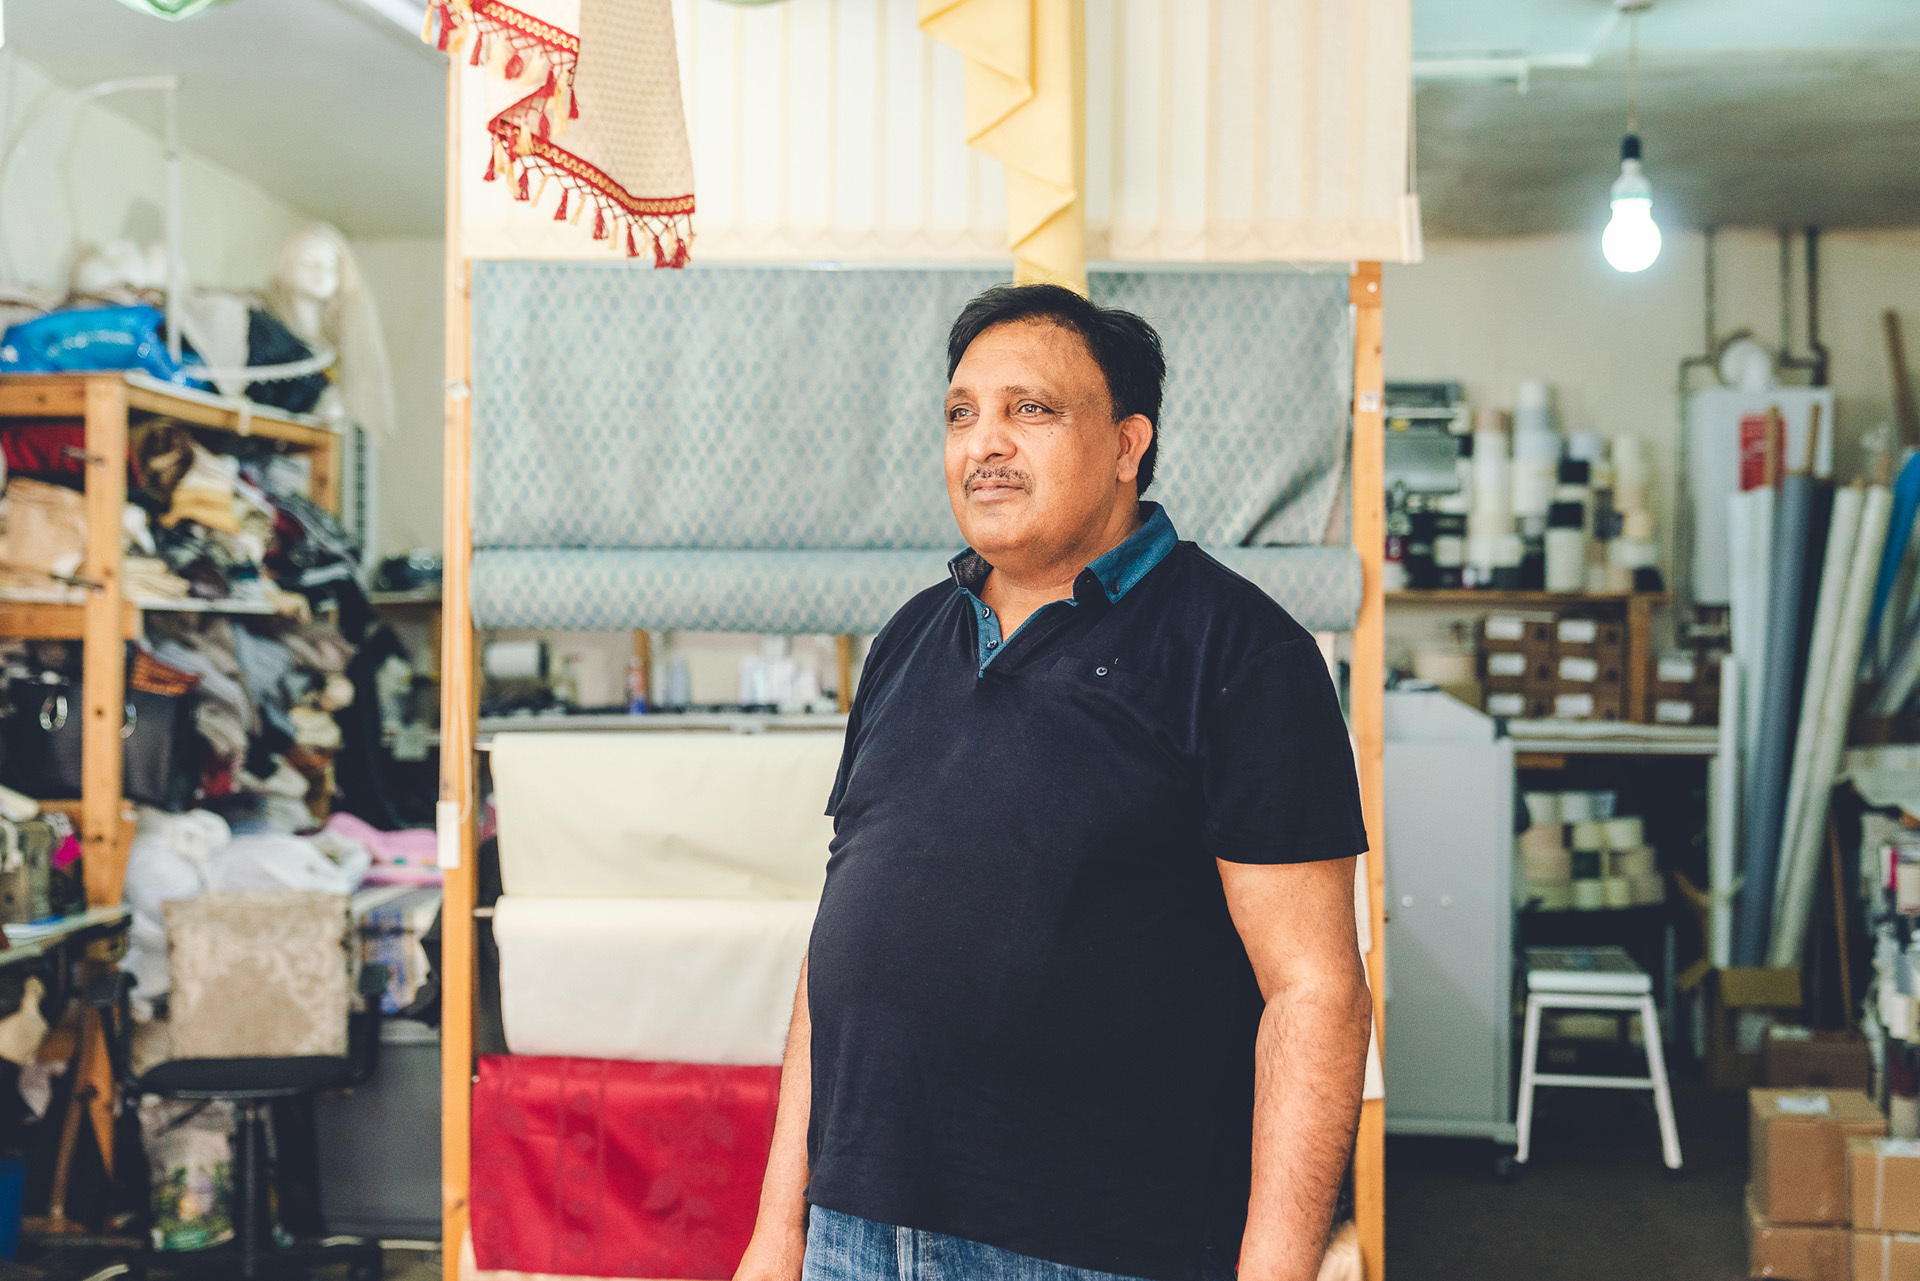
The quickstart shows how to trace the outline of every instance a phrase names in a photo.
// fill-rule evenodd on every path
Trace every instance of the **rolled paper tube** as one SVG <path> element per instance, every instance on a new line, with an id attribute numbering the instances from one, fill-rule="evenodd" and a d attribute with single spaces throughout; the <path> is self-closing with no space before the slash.
<path id="1" fill-rule="evenodd" d="M 1572 881 L 1572 906 L 1578 910 L 1596 910 L 1606 906 L 1606 893 L 1602 880 L 1598 878 L 1583 878 Z"/>
<path id="2" fill-rule="evenodd" d="M 1606 877 L 1602 882 L 1605 904 L 1609 908 L 1618 908 L 1631 906 L 1633 901 L 1632 888 L 1626 877 Z"/>
<path id="3" fill-rule="evenodd" d="M 1638 876 L 1658 876 L 1655 853 L 1650 847 L 1639 846 L 1615 850 L 1612 855 L 1613 874 L 1630 878 Z"/>
<path id="4" fill-rule="evenodd" d="M 1652 513 L 1643 509 L 1621 509 L 1621 537 L 1626 540 L 1643 542 L 1654 540 L 1654 523 Z"/>
<path id="5" fill-rule="evenodd" d="M 1638 817 L 1628 816 L 1610 819 L 1604 825 L 1606 847 L 1613 850 L 1626 850 L 1642 845 L 1644 840 L 1644 822 Z"/>
<path id="6" fill-rule="evenodd" d="M 1593 821 L 1592 794 L 1585 792 L 1561 792 L 1559 796 L 1561 821 L 1570 825 Z"/>
<path id="7" fill-rule="evenodd" d="M 1529 813 L 1531 823 L 1535 825 L 1557 825 L 1563 822 L 1559 794 L 1550 792 L 1528 792 L 1523 794 L 1523 801 Z"/>
<path id="8" fill-rule="evenodd" d="M 1572 853 L 1563 847 L 1546 850 L 1524 850 L 1522 864 L 1526 880 L 1530 883 L 1564 883 L 1572 879 Z"/>
<path id="9" fill-rule="evenodd" d="M 1570 844 L 1572 848 L 1583 852 L 1590 851 L 1598 851 L 1607 848 L 1604 827 L 1601 823 L 1591 821 L 1572 824 Z"/>

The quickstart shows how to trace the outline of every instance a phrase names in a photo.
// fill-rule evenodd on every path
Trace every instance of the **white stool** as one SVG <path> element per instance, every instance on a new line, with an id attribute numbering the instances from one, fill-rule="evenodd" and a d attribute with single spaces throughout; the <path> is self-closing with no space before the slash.
<path id="1" fill-rule="evenodd" d="M 1655 1007 L 1651 1001 L 1651 980 L 1620 947 L 1589 948 L 1528 948 L 1526 954 L 1528 996 L 1518 1101 L 1516 1162 L 1523 1164 L 1529 1159 L 1534 1090 L 1540 1086 L 1642 1090 L 1652 1090 L 1660 1128 L 1664 1163 L 1669 1170 L 1679 1171 L 1682 1163 Z M 1549 1009 L 1629 1011 L 1640 1015 L 1649 1075 L 1642 1077 L 1603 1076 L 1538 1072 L 1536 1063 L 1542 1012 Z"/>

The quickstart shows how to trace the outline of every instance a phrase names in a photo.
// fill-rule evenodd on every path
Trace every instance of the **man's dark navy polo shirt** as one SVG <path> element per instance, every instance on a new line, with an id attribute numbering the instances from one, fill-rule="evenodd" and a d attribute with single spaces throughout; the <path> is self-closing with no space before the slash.
<path id="1" fill-rule="evenodd" d="M 1267 865 L 1349 857 L 1366 847 L 1346 726 L 1317 643 L 1267 595 L 1178 537 L 1157 505 L 1142 504 L 1143 527 L 1077 577 L 1072 598 L 1039 609 L 1008 639 L 977 595 L 991 568 L 971 551 L 952 562 L 953 580 L 918 594 L 881 631 L 866 662 L 829 808 L 836 830 L 809 956 L 812 1074 L 810 1202 L 879 1222 L 940 1232 L 1077 1267 L 1170 1281 L 1198 1278 L 1208 1250 L 1232 1263 L 1244 1228 L 1250 1169 L 1255 1039 L 1264 1003 L 1227 909 L 1215 860 Z"/>

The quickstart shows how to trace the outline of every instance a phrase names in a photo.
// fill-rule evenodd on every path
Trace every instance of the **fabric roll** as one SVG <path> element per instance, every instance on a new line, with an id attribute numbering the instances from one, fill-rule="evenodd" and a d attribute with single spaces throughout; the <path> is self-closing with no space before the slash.
<path id="1" fill-rule="evenodd" d="M 1559 826 L 1562 821 L 1559 794 L 1550 792 L 1528 792 L 1523 794 L 1523 802 L 1528 810 L 1531 824 L 1537 826 L 1546 825 Z"/>
<path id="2" fill-rule="evenodd" d="M 1788 772 L 1794 735 L 1801 662 L 1800 638 L 1810 545 L 1817 516 L 1819 483 L 1809 475 L 1793 474 L 1781 483 L 1774 515 L 1772 581 L 1767 620 L 1767 664 L 1763 675 L 1762 722 L 1750 784 L 1746 790 L 1746 818 L 1735 956 L 1738 966 L 1758 966 L 1767 954 Z"/>
<path id="3" fill-rule="evenodd" d="M 1535 824 L 1522 832 L 1517 843 L 1527 882 L 1558 883 L 1570 880 L 1572 873 L 1571 853 L 1564 842 L 1560 824 Z"/>
<path id="4" fill-rule="evenodd" d="M 474 1261 L 480 1270 L 584 1276 L 718 1281 L 733 1275 L 751 1235 L 773 1132 L 780 1076 L 778 1067 L 720 1067 L 665 1063 L 631 1063 L 514 1055 L 481 1057 L 472 1097 L 471 1204 Z"/>
<path id="5" fill-rule="evenodd" d="M 1827 664 L 1809 667 L 1809 688 L 1818 683 L 1822 688 L 1816 732 L 1800 802 L 1797 828 L 1789 830 L 1788 872 L 1779 886 L 1768 963 L 1779 966 L 1797 965 L 1804 947 L 1821 860 L 1829 806 L 1853 704 L 1857 673 L 1879 565 L 1887 535 L 1894 497 L 1883 485 L 1868 489 L 1847 574 L 1847 587 L 1839 609 L 1840 621 Z"/>
<path id="6" fill-rule="evenodd" d="M 1592 794 L 1587 792 L 1561 792 L 1559 796 L 1561 819 L 1568 824 L 1579 824 L 1593 821 Z"/>
<path id="7" fill-rule="evenodd" d="M 1818 598 L 1806 669 L 1807 677 L 1799 693 L 1799 706 L 1782 829 L 1782 847 L 1789 853 L 1794 847 L 1803 810 L 1809 791 L 1809 777 L 1827 689 L 1826 674 L 1835 658 L 1841 611 L 1848 592 L 1848 578 L 1861 523 L 1865 495 L 1861 489 L 1849 487 L 1835 495 L 1818 585 Z M 1791 859 L 1783 856 L 1776 865 L 1774 891 L 1775 920 L 1770 929 L 1776 928 L 1778 914 L 1792 870 Z"/>
<path id="8" fill-rule="evenodd" d="M 1642 845 L 1616 849 L 1612 856 L 1613 875 L 1631 879 L 1657 875 L 1657 864 L 1653 848 Z"/>
<path id="9" fill-rule="evenodd" d="M 1729 537 L 1731 546 L 1729 595 L 1732 648 L 1743 674 L 1743 699 L 1739 715 L 1742 737 L 1740 745 L 1741 776 L 1739 790 L 1743 798 L 1754 794 L 1765 674 L 1768 612 L 1772 586 L 1771 544 L 1776 494 L 1771 487 L 1731 495 L 1728 504 Z"/>
<path id="10" fill-rule="evenodd" d="M 1627 877 L 1604 877 L 1602 884 L 1605 906 L 1609 908 L 1622 908 L 1631 906 L 1633 901 L 1632 886 Z"/>
<path id="11" fill-rule="evenodd" d="M 508 895 L 495 904 L 494 933 L 500 956 L 501 1007 L 507 1045 L 515 1054 L 736 1065 L 778 1065 L 782 1058 L 798 978 L 807 948 L 816 907 L 814 902 L 662 899 L 556 899 Z"/>
<path id="12" fill-rule="evenodd" d="M 1889 526 L 1879 563 L 1867 630 L 1866 661 L 1863 665 L 1863 678 L 1881 675 L 1889 654 L 1881 653 L 1881 643 L 1891 634 L 1887 612 L 1902 563 L 1905 559 L 1916 515 L 1920 510 L 1920 453 L 1916 453 L 1902 465 L 1893 491 Z"/>
<path id="13" fill-rule="evenodd" d="M 505 893 L 515 896 L 818 900 L 833 823 L 823 813 L 837 769 L 843 740 L 839 731 L 754 734 L 652 731 L 627 733 L 502 733 L 495 737 L 491 760 L 498 812 L 501 874 Z"/>
<path id="14" fill-rule="evenodd" d="M 1601 878 L 1580 878 L 1572 881 L 1572 907 L 1577 910 L 1597 910 L 1606 906 L 1606 891 Z"/>
<path id="15" fill-rule="evenodd" d="M 1641 818 L 1633 816 L 1611 818 L 1603 826 L 1603 838 L 1608 849 L 1619 851 L 1629 850 L 1642 845 L 1644 840 L 1644 824 Z"/>
<path id="16" fill-rule="evenodd" d="M 1710 791 L 1713 801 L 1709 839 L 1709 949 L 1712 965 L 1723 970 L 1732 964 L 1733 910 L 1739 843 L 1739 818 L 1741 811 L 1743 684 L 1745 680 L 1739 660 L 1730 654 L 1721 660 L 1721 715 L 1716 756 L 1710 763 Z"/>
<path id="17" fill-rule="evenodd" d="M 1607 848 L 1604 825 L 1598 822 L 1589 821 L 1571 824 L 1570 844 L 1573 849 L 1584 851 L 1597 851 Z"/>

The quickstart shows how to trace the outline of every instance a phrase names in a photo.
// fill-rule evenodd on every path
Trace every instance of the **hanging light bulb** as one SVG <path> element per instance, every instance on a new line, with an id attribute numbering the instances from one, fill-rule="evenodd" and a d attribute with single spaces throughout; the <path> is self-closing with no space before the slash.
<path id="1" fill-rule="evenodd" d="M 1621 171 L 1611 188 L 1612 216 L 1602 236 L 1602 251 L 1608 263 L 1617 270 L 1630 273 L 1642 271 L 1656 260 L 1662 244 L 1661 234 L 1651 215 L 1652 191 L 1641 164 L 1639 137 L 1630 133 L 1623 139 Z"/>
<path id="2" fill-rule="evenodd" d="M 1629 29 L 1628 96 L 1627 131 L 1621 146 L 1621 170 L 1610 191 L 1612 215 L 1602 237 L 1602 252 L 1610 265 L 1621 272 L 1633 273 L 1644 270 L 1656 260 L 1661 247 L 1661 233 L 1651 217 L 1652 191 L 1641 164 L 1641 143 L 1638 134 L 1637 88 L 1637 23 L 1640 12 L 1650 5 L 1651 0 L 1615 0 L 1616 6 L 1627 14 Z"/>

